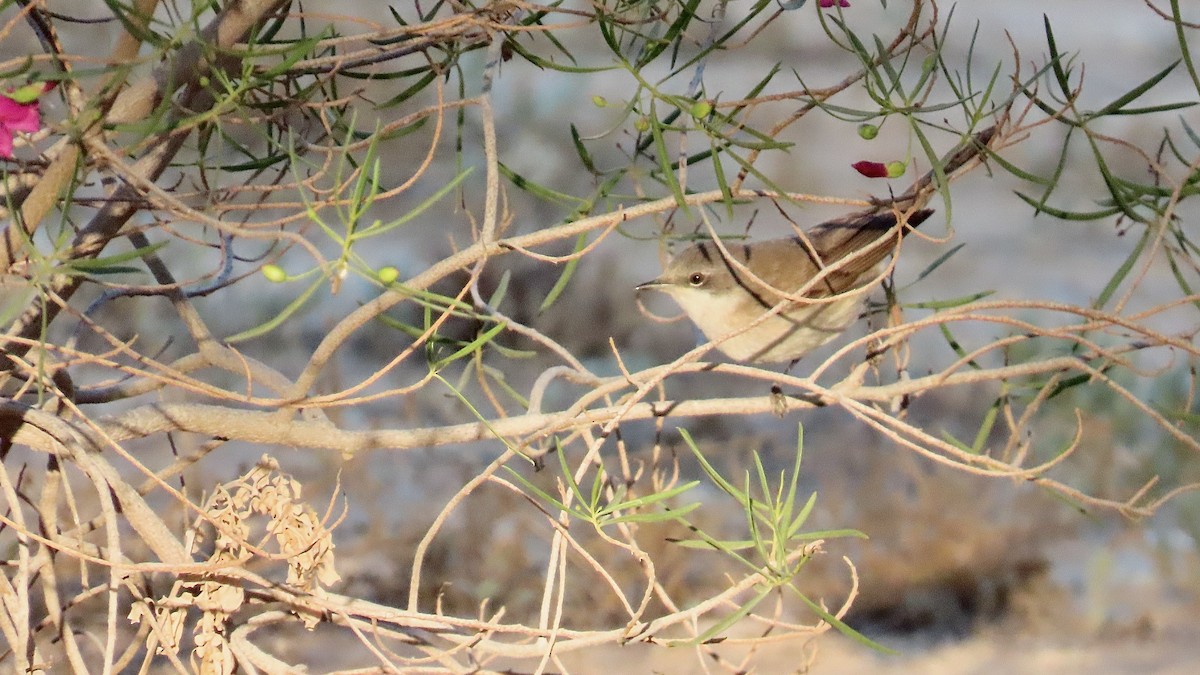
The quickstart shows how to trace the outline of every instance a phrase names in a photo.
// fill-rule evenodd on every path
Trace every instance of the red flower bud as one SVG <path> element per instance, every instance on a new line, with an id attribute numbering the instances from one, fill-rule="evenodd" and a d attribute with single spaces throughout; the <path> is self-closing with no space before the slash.
<path id="1" fill-rule="evenodd" d="M 889 177 L 888 167 L 884 163 L 867 161 L 863 160 L 852 164 L 852 167 L 862 175 L 869 178 L 884 178 Z"/>

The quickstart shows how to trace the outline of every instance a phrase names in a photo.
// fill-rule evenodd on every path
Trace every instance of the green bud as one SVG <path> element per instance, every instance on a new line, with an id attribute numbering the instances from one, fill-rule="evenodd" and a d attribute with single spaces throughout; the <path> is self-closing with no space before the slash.
<path id="1" fill-rule="evenodd" d="M 396 281 L 399 276 L 399 270 L 393 266 L 386 266 L 379 269 L 377 273 L 379 280 L 385 284 L 390 284 Z"/>
<path id="2" fill-rule="evenodd" d="M 280 266 L 273 264 L 267 264 L 262 267 L 262 274 L 270 281 L 274 283 L 281 283 L 288 280 L 288 275 Z"/>
<path id="3" fill-rule="evenodd" d="M 699 120 L 707 118 L 712 113 L 713 107 L 709 101 L 705 100 L 698 100 L 691 105 L 690 113 L 692 117 Z"/>
<path id="4" fill-rule="evenodd" d="M 887 164 L 888 178 L 896 178 L 902 176 L 906 171 L 907 166 L 905 162 L 897 160 Z"/>
<path id="5" fill-rule="evenodd" d="M 650 123 L 647 117 L 641 116 L 635 120 L 634 125 L 635 128 L 638 132 L 643 133 L 649 130 L 650 126 Z"/>
<path id="6" fill-rule="evenodd" d="M 592 101 L 595 106 L 599 108 L 603 108 L 608 106 L 608 103 L 605 97 L 598 95 L 592 95 Z"/>
<path id="7" fill-rule="evenodd" d="M 17 103 L 26 105 L 37 100 L 44 91 L 45 83 L 41 82 L 34 82 L 5 93 L 4 96 Z"/>
<path id="8" fill-rule="evenodd" d="M 879 128 L 876 124 L 864 123 L 859 125 L 858 130 L 858 135 L 865 140 L 872 140 L 878 136 Z"/>

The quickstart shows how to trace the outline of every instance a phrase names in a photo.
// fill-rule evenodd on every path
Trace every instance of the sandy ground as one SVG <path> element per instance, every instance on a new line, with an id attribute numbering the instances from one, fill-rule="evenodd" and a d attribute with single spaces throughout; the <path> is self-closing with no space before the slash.
<path id="1" fill-rule="evenodd" d="M 1006 672 L 1014 673 L 1089 673 L 1093 674 L 1146 673 L 1196 673 L 1200 667 L 1200 626 L 1194 624 L 1148 636 L 1096 637 L 1082 640 L 1059 642 L 1046 638 L 982 635 L 962 641 L 925 648 L 904 649 L 901 656 L 891 657 L 875 655 L 841 638 L 831 638 L 819 647 L 816 661 L 810 672 L 850 675 L 873 673 L 949 673 L 976 674 Z M 784 660 L 765 665 L 760 672 L 796 672 Z"/>
<path id="2" fill-rule="evenodd" d="M 992 673 L 1119 674 L 1192 674 L 1200 672 L 1200 621 L 1144 635 L 1103 636 L 1061 642 L 1047 637 L 1014 636 L 991 630 L 963 640 L 930 645 L 914 641 L 896 645 L 902 654 L 895 656 L 878 654 L 839 636 L 824 636 L 806 646 L 796 643 L 764 648 L 748 672 L 767 674 L 806 673 L 835 673 L 839 675 L 870 675 L 900 673 L 983 675 Z M 704 665 L 693 651 L 657 649 L 639 654 L 636 650 L 614 649 L 592 654 L 585 660 L 566 659 L 569 671 L 578 675 L 608 675 L 614 672 L 680 674 L 705 672 Z M 709 662 L 708 673 L 731 672 Z"/>

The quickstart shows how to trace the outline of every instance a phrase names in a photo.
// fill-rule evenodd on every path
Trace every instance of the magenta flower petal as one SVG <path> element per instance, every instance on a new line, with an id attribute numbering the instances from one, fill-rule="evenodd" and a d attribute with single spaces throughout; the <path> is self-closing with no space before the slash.
<path id="1" fill-rule="evenodd" d="M 22 104 L 4 95 L 0 95 L 0 124 L 6 124 L 11 120 L 24 115 L 25 113 L 23 109 L 26 104 Z"/>
<path id="2" fill-rule="evenodd" d="M 14 132 L 24 132 L 31 133 L 37 131 L 40 127 L 40 117 L 37 102 L 25 103 L 20 103 L 6 96 L 0 95 L 0 158 L 12 158 L 13 140 Z"/>
<path id="3" fill-rule="evenodd" d="M 878 162 L 864 161 L 853 163 L 852 167 L 862 175 L 869 178 L 885 178 L 889 176 L 888 168 L 885 164 Z"/>
<path id="4" fill-rule="evenodd" d="M 18 103 L 5 96 L 0 95 L 0 127 L 6 128 L 10 131 L 35 132 L 40 128 L 40 116 L 36 102 L 25 104 Z"/>
<path id="5" fill-rule="evenodd" d="M 844 8 L 851 6 L 849 0 L 819 0 L 819 7 L 824 8 L 830 8 L 836 6 Z"/>

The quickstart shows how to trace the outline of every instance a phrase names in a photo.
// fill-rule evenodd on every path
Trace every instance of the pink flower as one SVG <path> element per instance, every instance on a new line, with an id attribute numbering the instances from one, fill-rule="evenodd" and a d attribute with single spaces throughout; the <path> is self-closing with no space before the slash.
<path id="1" fill-rule="evenodd" d="M 873 162 L 864 160 L 852 164 L 852 167 L 862 175 L 869 178 L 885 178 L 889 176 L 888 167 L 884 164 L 880 162 Z"/>
<path id="2" fill-rule="evenodd" d="M 824 8 L 830 8 L 836 6 L 846 8 L 850 6 L 849 0 L 819 0 L 819 7 Z"/>
<path id="3" fill-rule="evenodd" d="M 20 103 L 7 96 L 0 94 L 0 158 L 11 158 L 13 149 L 13 137 L 15 132 L 22 132 L 29 133 L 36 132 L 40 127 L 40 116 L 36 100 L 28 103 Z"/>

